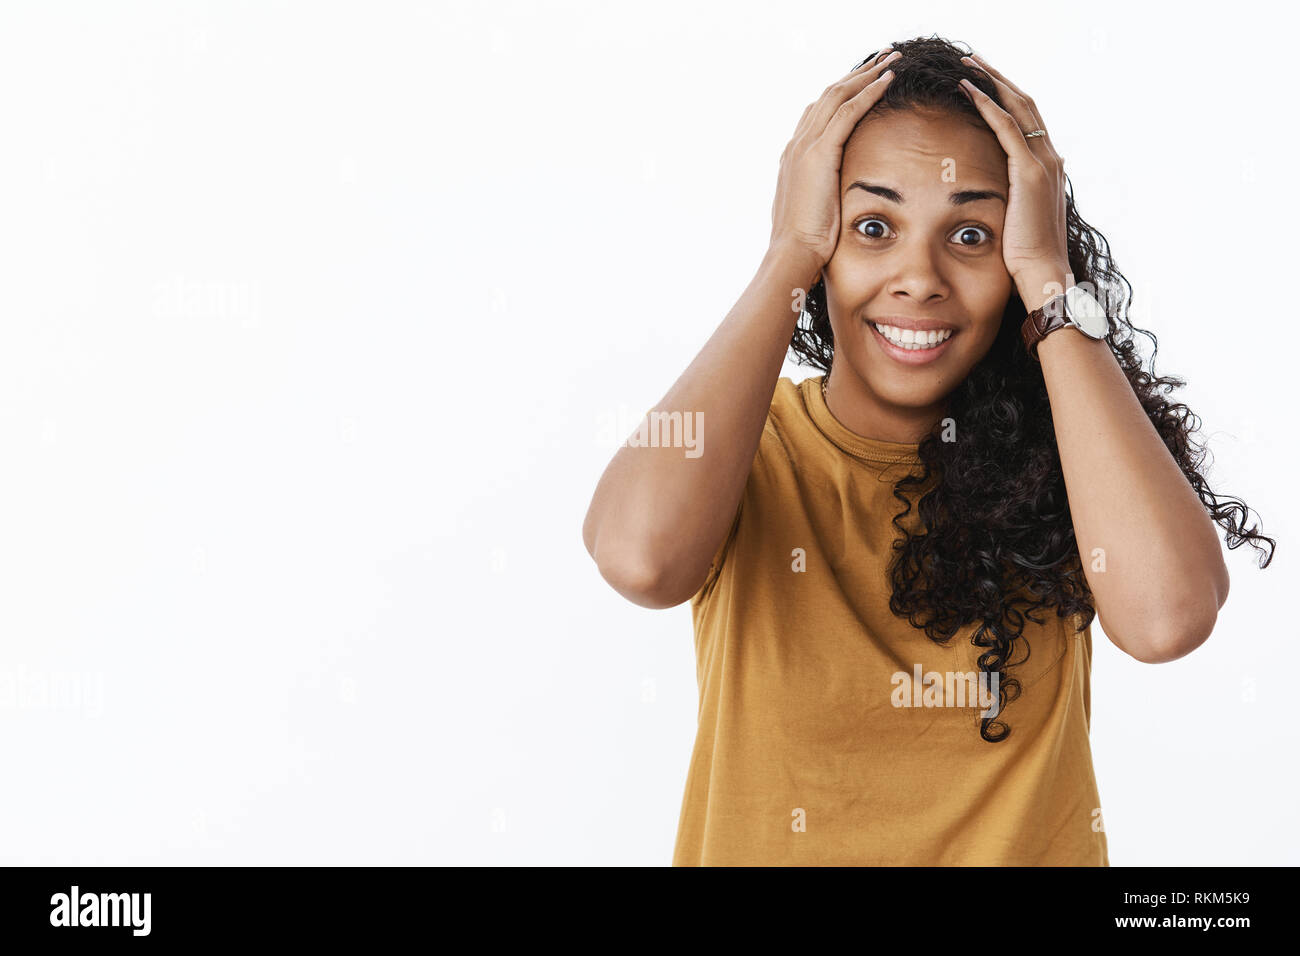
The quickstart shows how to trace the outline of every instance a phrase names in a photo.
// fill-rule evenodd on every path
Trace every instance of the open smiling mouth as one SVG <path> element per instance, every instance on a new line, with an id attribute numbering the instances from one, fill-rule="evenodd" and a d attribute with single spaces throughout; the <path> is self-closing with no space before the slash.
<path id="1" fill-rule="evenodd" d="M 958 332 L 954 330 L 944 330 L 933 333 L 914 333 L 883 324 L 869 322 L 873 336 L 884 353 L 901 364 L 912 365 L 922 365 L 934 361 L 944 353 L 952 339 Z M 882 327 L 888 331 L 888 335 L 881 331 Z M 912 342 L 901 341 L 910 337 Z"/>

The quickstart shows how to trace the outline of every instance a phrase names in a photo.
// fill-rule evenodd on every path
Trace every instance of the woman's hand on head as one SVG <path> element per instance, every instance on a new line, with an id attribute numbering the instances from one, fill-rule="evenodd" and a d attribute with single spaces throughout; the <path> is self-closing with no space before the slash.
<path id="1" fill-rule="evenodd" d="M 886 67 L 900 55 L 887 48 L 824 91 L 819 99 L 808 105 L 782 155 L 772 214 L 771 246 L 791 246 L 811 252 L 821 268 L 831 259 L 838 241 L 840 225 L 840 172 L 845 142 L 861 118 L 882 96 L 894 74 Z"/>
<path id="2" fill-rule="evenodd" d="M 1061 289 L 1070 273 L 1067 224 L 1066 179 L 1063 158 L 1056 152 L 1035 101 L 978 55 L 963 57 L 963 61 L 982 70 L 999 90 L 1002 107 L 967 78 L 960 85 L 997 137 L 1008 157 L 1009 196 L 1003 231 L 1002 251 L 1007 270 L 1020 288 L 1020 296 L 1030 310 Z M 1025 135 L 1036 130 L 1042 134 L 1031 137 Z"/>

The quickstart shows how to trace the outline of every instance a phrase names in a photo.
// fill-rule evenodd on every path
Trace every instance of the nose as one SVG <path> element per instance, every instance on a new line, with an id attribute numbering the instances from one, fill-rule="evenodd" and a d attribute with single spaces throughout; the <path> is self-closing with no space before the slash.
<path id="1" fill-rule="evenodd" d="M 948 293 L 948 285 L 936 261 L 936 253 L 926 241 L 905 242 L 896 246 L 888 260 L 888 267 L 891 271 L 887 286 L 890 296 L 908 298 L 920 303 L 928 303 L 946 298 Z"/>

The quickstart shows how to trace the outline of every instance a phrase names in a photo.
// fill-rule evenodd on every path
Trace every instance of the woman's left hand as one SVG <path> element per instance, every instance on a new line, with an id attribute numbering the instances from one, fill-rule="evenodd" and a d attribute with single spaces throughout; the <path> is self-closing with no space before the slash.
<path id="1" fill-rule="evenodd" d="M 1027 139 L 1024 133 L 1046 129 L 1033 100 L 978 56 L 961 58 L 965 63 L 983 70 L 997 87 L 1008 112 L 966 78 L 960 84 L 997 137 L 1008 157 L 1009 199 L 1003 228 L 1002 251 L 1005 264 L 1028 309 L 1036 308 L 1052 295 L 1041 286 L 1055 281 L 1063 289 L 1069 276 L 1066 224 L 1066 198 L 1064 164 L 1047 134 Z"/>

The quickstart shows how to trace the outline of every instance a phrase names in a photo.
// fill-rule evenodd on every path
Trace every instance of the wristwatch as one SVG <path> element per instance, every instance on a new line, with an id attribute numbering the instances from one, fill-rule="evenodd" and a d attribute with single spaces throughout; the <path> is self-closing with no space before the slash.
<path id="1" fill-rule="evenodd" d="M 1076 284 L 1055 296 L 1041 307 L 1028 314 L 1020 329 L 1028 353 L 1038 361 L 1037 349 L 1039 342 L 1049 334 L 1062 328 L 1075 327 L 1091 339 L 1103 339 L 1110 328 L 1104 309 L 1092 295 Z"/>

